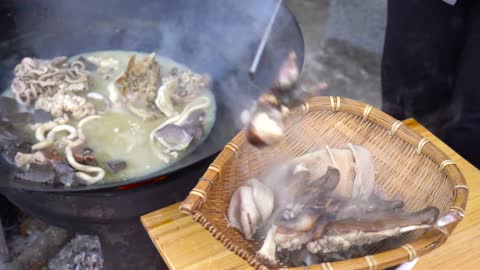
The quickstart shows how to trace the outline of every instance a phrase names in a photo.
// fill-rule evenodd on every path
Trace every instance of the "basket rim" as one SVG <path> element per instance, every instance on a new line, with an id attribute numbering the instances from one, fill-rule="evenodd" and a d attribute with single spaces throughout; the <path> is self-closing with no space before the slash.
<path id="1" fill-rule="evenodd" d="M 312 98 L 295 111 L 305 114 L 318 111 L 330 110 L 335 113 L 340 111 L 362 117 L 365 122 L 370 121 L 388 130 L 391 136 L 397 136 L 416 149 L 417 154 L 424 154 L 439 166 L 439 171 L 447 175 L 447 179 L 453 183 L 454 187 L 452 191 L 454 195 L 453 203 L 447 211 L 452 212 L 459 212 L 463 218 L 468 198 L 469 189 L 463 174 L 455 163 L 442 151 L 427 139 L 423 137 L 408 126 L 377 108 L 359 101 L 336 96 L 323 96 Z M 180 206 L 181 213 L 190 215 L 207 230 L 219 241 L 223 243 L 225 247 L 239 256 L 256 269 L 269 269 L 256 259 L 254 255 L 236 245 L 204 217 L 201 211 L 211 189 L 216 181 L 220 180 L 223 166 L 232 159 L 237 159 L 242 144 L 247 143 L 245 132 L 243 129 L 228 143 L 209 167 L 197 184 Z M 442 227 L 437 227 L 427 232 L 415 241 L 398 248 L 367 256 L 353 259 L 329 263 L 324 263 L 314 266 L 323 269 L 353 269 L 358 270 L 383 268 L 395 266 L 412 260 L 430 252 L 444 243 L 461 220 Z M 296 268 L 288 268 L 297 270 L 310 268 L 300 267 Z"/>

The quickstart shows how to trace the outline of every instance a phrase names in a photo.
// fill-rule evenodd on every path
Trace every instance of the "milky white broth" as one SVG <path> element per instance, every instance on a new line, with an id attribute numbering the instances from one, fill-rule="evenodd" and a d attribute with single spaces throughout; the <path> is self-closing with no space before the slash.
<path id="1" fill-rule="evenodd" d="M 199 140 L 194 140 L 185 152 L 180 152 L 177 158 L 170 157 L 170 162 L 166 163 L 157 157 L 150 141 L 150 133 L 169 118 L 162 114 L 154 120 L 144 121 L 127 110 L 120 108 L 115 108 L 99 115 L 102 117 L 86 122 L 82 129 L 87 139 L 87 146 L 94 150 L 94 155 L 99 165 L 104 168 L 104 162 L 110 160 L 124 160 L 127 164 L 127 168 L 112 175 L 107 169 L 104 179 L 100 182 L 109 182 L 122 181 L 130 178 L 143 176 L 150 173 L 161 170 L 180 160 L 204 141 L 210 132 L 215 120 L 216 105 L 214 96 L 210 89 L 204 89 L 201 94 L 210 99 L 211 106 L 204 110 L 205 116 L 203 123 L 204 136 Z M 131 56 L 136 54 L 136 63 L 142 60 L 149 54 L 130 51 L 98 51 L 75 56 L 69 59 L 72 61 L 82 56 L 88 60 L 97 64 L 99 60 L 111 60 L 118 61 L 118 68 L 107 76 L 98 74 L 94 72 L 91 73 L 91 85 L 89 91 L 81 94 L 94 104 L 98 112 L 103 110 L 104 102 L 87 96 L 86 93 L 98 93 L 108 100 L 109 96 L 108 85 L 124 72 Z M 170 59 L 157 56 L 157 60 L 160 66 L 162 77 L 169 73 L 172 68 L 177 68 L 179 72 L 188 70 L 188 68 Z M 68 124 L 76 126 L 78 122 L 71 119 Z M 181 112 L 184 107 L 177 107 L 176 111 Z M 10 96 L 11 92 L 4 95 Z M 161 148 L 157 146 L 159 152 Z"/>

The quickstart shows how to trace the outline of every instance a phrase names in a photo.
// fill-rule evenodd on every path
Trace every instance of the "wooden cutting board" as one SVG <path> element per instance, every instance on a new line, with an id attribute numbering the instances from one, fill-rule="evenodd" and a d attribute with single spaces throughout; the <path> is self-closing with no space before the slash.
<path id="1" fill-rule="evenodd" d="M 222 244 L 214 239 L 211 235 L 190 217 L 181 214 L 178 208 L 180 204 L 178 203 L 145 215 L 141 217 L 141 221 L 155 245 L 170 269 L 181 270 L 206 269 L 210 270 L 217 269 L 252 269 L 247 263 L 233 253 L 224 248 Z M 445 244 L 431 253 L 421 257 L 414 269 L 478 269 L 480 262 L 480 171 L 465 160 L 413 119 L 408 119 L 404 123 L 432 142 L 458 164 L 465 177 L 470 189 L 469 199 L 465 218 L 458 226 Z"/>

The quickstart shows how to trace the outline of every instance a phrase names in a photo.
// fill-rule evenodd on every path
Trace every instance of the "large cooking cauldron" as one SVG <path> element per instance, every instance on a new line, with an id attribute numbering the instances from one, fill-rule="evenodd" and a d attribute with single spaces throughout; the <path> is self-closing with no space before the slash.
<path id="1" fill-rule="evenodd" d="M 56 187 L 19 181 L 9 177 L 10 168 L 2 159 L 0 170 L 0 192 L 23 210 L 50 223 L 82 232 L 99 234 L 102 243 L 106 269 L 157 269 L 162 261 L 138 221 L 139 216 L 183 199 L 195 184 L 214 156 L 241 128 L 239 115 L 272 81 L 281 62 L 292 49 L 296 52 L 302 65 L 304 51 L 302 35 L 294 18 L 285 7 L 281 8 L 253 83 L 248 78 L 248 69 L 261 38 L 276 4 L 277 0 L 134 0 L 81 0 L 48 1 L 44 0 L 3 0 L 0 4 L 1 11 L 0 52 L 0 91 L 7 89 L 11 83 L 13 67 L 25 56 L 48 58 L 61 55 L 69 56 L 90 51 L 118 49 L 157 53 L 185 64 L 197 72 L 210 74 L 213 79 L 213 89 L 217 102 L 217 120 L 207 141 L 189 156 L 168 169 L 123 182 L 71 188 Z"/>

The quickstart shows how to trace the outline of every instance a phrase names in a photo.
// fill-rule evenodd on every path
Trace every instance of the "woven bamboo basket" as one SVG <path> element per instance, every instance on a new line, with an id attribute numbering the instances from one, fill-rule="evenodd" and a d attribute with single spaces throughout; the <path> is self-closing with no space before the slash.
<path id="1" fill-rule="evenodd" d="M 261 243 L 246 240 L 241 233 L 227 226 L 226 215 L 231 196 L 238 187 L 261 172 L 265 168 L 283 158 L 299 156 L 326 146 L 341 147 L 348 143 L 359 144 L 369 149 L 373 156 L 377 181 L 387 193 L 392 194 L 399 192 L 403 196 L 407 210 L 415 211 L 431 205 L 439 208 L 442 215 L 450 211 L 464 213 L 468 195 L 468 187 L 460 170 L 448 156 L 427 140 L 399 121 L 376 108 L 357 101 L 338 97 L 315 97 L 293 112 L 287 123 L 287 135 L 280 144 L 271 149 L 257 149 L 248 144 L 244 132 L 240 132 L 224 149 L 210 166 L 198 183 L 181 205 L 182 212 L 190 215 L 227 248 L 242 258 L 256 269 L 267 269 L 276 267 L 263 264 L 254 257 Z M 387 247 L 381 243 L 370 249 L 371 255 L 348 260 L 290 269 L 329 269 L 381 269 L 399 265 L 430 252 L 444 243 L 459 222 L 456 222 L 445 226 L 426 231 L 406 233 L 399 237 L 396 248 Z"/>

